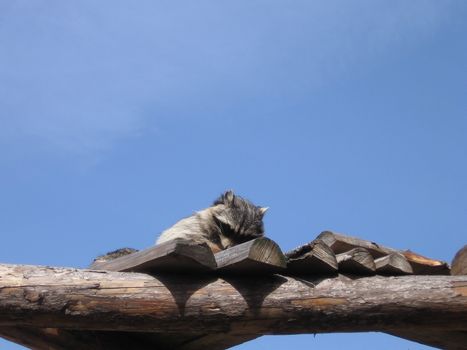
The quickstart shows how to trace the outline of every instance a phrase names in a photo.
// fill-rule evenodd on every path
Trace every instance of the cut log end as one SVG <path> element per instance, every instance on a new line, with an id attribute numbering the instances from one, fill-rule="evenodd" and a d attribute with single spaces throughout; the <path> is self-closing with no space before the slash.
<path id="1" fill-rule="evenodd" d="M 369 251 L 364 248 L 354 248 L 347 252 L 335 255 L 338 263 L 339 271 L 342 272 L 358 275 L 374 275 L 376 270 L 375 262 L 372 256 Z"/>
<path id="2" fill-rule="evenodd" d="M 317 240 L 302 246 L 286 254 L 287 260 L 287 273 L 293 275 L 308 275 L 312 274 L 317 275 L 328 275 L 337 273 L 338 267 L 337 261 L 335 255 L 329 246 L 320 240 Z"/>
<path id="3" fill-rule="evenodd" d="M 407 260 L 411 265 L 413 270 L 413 273 L 419 275 L 450 275 L 450 270 L 449 266 L 446 262 L 429 258 L 413 252 L 409 250 L 402 252 L 402 253 Z"/>
<path id="4" fill-rule="evenodd" d="M 273 241 L 265 237 L 255 239 L 214 254 L 219 272 L 234 274 L 238 273 L 245 274 L 269 274 L 283 271 L 286 266 L 286 259 L 278 245 Z"/>
<path id="5" fill-rule="evenodd" d="M 379 258 L 375 260 L 376 272 L 383 275 L 408 275 L 413 274 L 413 270 L 411 265 L 403 255 L 399 253 L 392 253 L 384 257 Z"/>
<path id="6" fill-rule="evenodd" d="M 466 244 L 463 248 L 458 251 L 454 258 L 452 262 L 451 273 L 453 275 L 467 275 L 467 246 Z"/>

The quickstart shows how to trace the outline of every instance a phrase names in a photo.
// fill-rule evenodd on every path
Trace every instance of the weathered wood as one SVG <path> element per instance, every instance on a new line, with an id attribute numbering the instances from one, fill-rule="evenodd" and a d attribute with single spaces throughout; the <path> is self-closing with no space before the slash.
<path id="1" fill-rule="evenodd" d="M 208 271 L 216 269 L 216 263 L 211 249 L 205 244 L 196 244 L 188 240 L 177 239 L 165 242 L 146 249 L 108 261 L 102 262 L 96 261 L 90 267 L 90 269 L 100 270 L 135 272 L 146 272 L 151 273 L 166 272 L 187 273 Z"/>
<path id="2" fill-rule="evenodd" d="M 303 275 L 316 274 L 320 275 L 335 274 L 337 273 L 338 267 L 336 257 L 330 247 L 320 240 L 316 240 L 307 244 L 297 248 L 285 254 L 287 259 L 287 274 L 299 274 Z"/>
<path id="3" fill-rule="evenodd" d="M 204 281 L 200 276 L 166 276 L 165 280 L 146 274 L 15 265 L 0 265 L 0 327 L 13 327 L 60 328 L 74 330 L 158 332 L 189 335 L 223 333 L 241 337 L 249 335 L 336 332 L 384 331 L 406 330 L 413 326 L 440 331 L 467 331 L 467 276 L 406 276 L 386 278 L 380 276 L 352 279 L 342 277 L 298 279 L 274 275 L 248 278 L 231 276 L 229 280 L 213 277 Z"/>
<path id="4" fill-rule="evenodd" d="M 324 231 L 316 238 L 320 239 L 329 246 L 330 246 L 334 253 L 339 254 L 358 247 L 368 250 L 375 259 L 397 252 L 403 254 L 412 267 L 414 274 L 433 275 L 446 275 L 450 273 L 449 266 L 447 263 L 439 260 L 431 259 L 409 251 L 402 251 L 386 247 L 373 242 L 329 231 Z"/>
<path id="5" fill-rule="evenodd" d="M 278 245 L 273 241 L 265 237 L 261 237 L 235 246 L 219 252 L 215 254 L 216 263 L 220 272 L 232 274 L 236 273 L 245 274 L 259 274 L 264 275 L 270 273 L 282 272 L 286 266 L 286 259 Z"/>
<path id="6" fill-rule="evenodd" d="M 407 250 L 402 252 L 402 253 L 411 265 L 413 270 L 413 273 L 419 275 L 450 275 L 450 270 L 449 266 L 446 262 L 425 257 L 419 254 Z"/>
<path id="7" fill-rule="evenodd" d="M 404 275 L 413 274 L 413 270 L 411 265 L 403 255 L 399 253 L 392 253 L 388 255 L 375 260 L 376 272 L 383 275 Z"/>
<path id="8" fill-rule="evenodd" d="M 376 266 L 373 258 L 369 251 L 363 248 L 355 248 L 343 253 L 336 255 L 336 259 L 338 264 L 339 271 L 345 273 L 349 273 L 359 275 L 371 275 L 375 274 Z"/>
<path id="9" fill-rule="evenodd" d="M 467 275 L 467 245 L 464 246 L 464 247 L 457 252 L 452 262 L 451 270 L 451 274 L 454 275 Z"/>
<path id="10" fill-rule="evenodd" d="M 100 350 L 105 349 L 120 350 L 124 350 L 136 348 L 143 350 L 153 350 L 156 343 L 159 350 L 172 348 L 169 346 L 161 347 L 158 343 L 146 338 L 145 333 L 129 332 L 95 331 L 80 331 L 66 330 L 55 328 L 12 327 L 0 327 L 0 337 L 22 345 L 33 350 Z"/>
<path id="11" fill-rule="evenodd" d="M 335 254 L 339 254 L 344 253 L 354 248 L 363 248 L 370 252 L 374 258 L 379 258 L 389 254 L 396 251 L 394 249 L 381 246 L 373 242 L 354 237 L 349 236 L 337 233 L 330 231 L 324 231 L 316 238 L 321 240 L 329 246 L 333 250 Z"/>

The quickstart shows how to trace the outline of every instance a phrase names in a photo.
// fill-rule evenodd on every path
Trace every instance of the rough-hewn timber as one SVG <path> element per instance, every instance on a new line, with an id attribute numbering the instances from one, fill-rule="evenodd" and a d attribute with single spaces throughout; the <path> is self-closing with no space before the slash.
<path id="1" fill-rule="evenodd" d="M 279 246 L 273 241 L 266 237 L 262 237 L 240 244 L 219 252 L 215 254 L 218 271 L 222 273 L 237 274 L 259 274 L 264 275 L 283 271 L 286 267 L 286 260 Z"/>
<path id="2" fill-rule="evenodd" d="M 328 275 L 337 274 L 338 266 L 335 254 L 330 247 L 320 240 L 318 239 L 299 247 L 287 253 L 286 252 L 287 262 L 287 274 L 300 275 Z"/>
<path id="3" fill-rule="evenodd" d="M 454 332 L 459 335 L 467 331 L 467 276 L 433 276 L 371 277 L 352 279 L 341 276 L 333 278 L 295 278 L 276 275 L 237 278 L 233 276 L 223 279 L 212 276 L 152 276 L 144 274 L 16 265 L 0 265 L 0 328 L 11 327 L 57 328 L 79 331 L 114 331 L 180 333 L 192 332 L 195 340 L 199 335 L 217 333 L 231 339 L 247 339 L 264 334 L 289 334 L 306 333 L 380 331 L 393 333 L 404 332 L 406 338 L 411 326 L 438 332 Z M 188 341 L 186 348 L 191 348 Z"/>
<path id="4" fill-rule="evenodd" d="M 91 269 L 115 271 L 142 272 L 170 272 L 183 273 L 204 272 L 216 269 L 216 263 L 211 249 L 205 244 L 197 244 L 191 241 L 180 239 L 174 239 L 146 249 L 105 262 L 94 262 L 90 267 Z"/>
<path id="5" fill-rule="evenodd" d="M 376 259 L 389 255 L 392 253 L 401 253 L 411 265 L 413 273 L 419 275 L 450 275 L 450 270 L 449 266 L 446 262 L 425 257 L 419 254 L 409 251 L 401 251 L 380 245 L 374 242 L 329 231 L 324 231 L 316 238 L 321 240 L 331 248 L 335 254 L 341 254 L 355 248 L 364 248 Z"/>
<path id="6" fill-rule="evenodd" d="M 395 252 L 383 257 L 379 258 L 375 260 L 376 272 L 383 275 L 406 275 L 413 274 L 413 268 L 407 260 L 401 253 Z"/>
<path id="7" fill-rule="evenodd" d="M 357 275 L 371 275 L 375 274 L 376 268 L 375 263 L 373 257 L 367 249 L 363 248 L 355 248 L 343 253 L 336 255 L 336 259 L 338 263 L 338 267 L 340 272 L 350 273 Z"/>

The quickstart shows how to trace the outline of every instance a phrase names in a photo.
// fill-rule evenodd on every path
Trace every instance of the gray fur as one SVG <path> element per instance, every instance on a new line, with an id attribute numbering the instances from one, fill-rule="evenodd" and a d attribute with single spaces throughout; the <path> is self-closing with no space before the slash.
<path id="1" fill-rule="evenodd" d="M 236 195 L 232 191 L 228 191 L 223 194 L 209 207 L 179 221 L 171 227 L 162 232 L 156 243 L 157 244 L 178 238 L 186 239 L 198 243 L 207 243 L 213 251 L 219 251 L 244 242 L 264 235 L 263 217 L 267 208 L 262 208 L 254 205 L 246 199 Z"/>

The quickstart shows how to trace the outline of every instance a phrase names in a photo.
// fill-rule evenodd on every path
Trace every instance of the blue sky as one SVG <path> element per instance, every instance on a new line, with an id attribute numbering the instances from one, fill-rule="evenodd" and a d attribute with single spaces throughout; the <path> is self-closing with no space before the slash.
<path id="1" fill-rule="evenodd" d="M 331 229 L 448 261 L 467 240 L 467 46 L 466 1 L 399 1 L 178 1 L 79 1 L 0 1 L 0 262 L 85 267 L 97 255 L 122 246 L 142 248 L 152 245 L 159 233 L 179 219 L 205 207 L 225 189 L 232 189 L 258 204 L 271 207 L 265 219 L 266 233 L 286 251 L 313 239 L 320 231 Z M 237 347 L 247 349 L 317 346 L 321 349 L 338 349 L 345 343 L 347 349 L 424 349 L 428 347 L 380 334 L 265 337 Z M 22 348 L 0 340 L 1 349 Z"/>

